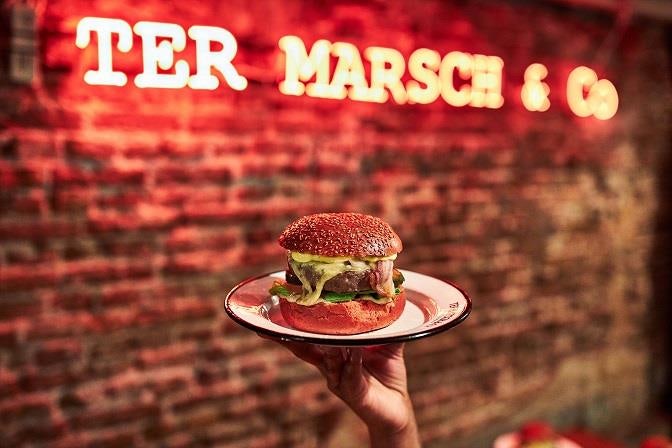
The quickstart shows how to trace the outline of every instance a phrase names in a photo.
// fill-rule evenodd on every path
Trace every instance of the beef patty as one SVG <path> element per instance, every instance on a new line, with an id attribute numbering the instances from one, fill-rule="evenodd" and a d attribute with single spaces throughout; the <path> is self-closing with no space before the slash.
<path id="1" fill-rule="evenodd" d="M 392 268 L 393 262 L 390 260 L 376 262 L 376 267 L 372 269 L 347 271 L 339 274 L 326 281 L 323 288 L 325 290 L 339 293 L 352 292 L 375 291 L 380 291 L 388 280 L 390 274 L 385 274 L 391 271 L 392 278 L 395 287 L 403 282 L 403 277 L 399 271 Z M 310 264 L 300 264 L 302 273 L 314 289 L 321 276 L 321 274 L 312 268 Z M 286 280 L 290 283 L 301 285 L 301 282 L 289 265 L 286 274 Z"/>

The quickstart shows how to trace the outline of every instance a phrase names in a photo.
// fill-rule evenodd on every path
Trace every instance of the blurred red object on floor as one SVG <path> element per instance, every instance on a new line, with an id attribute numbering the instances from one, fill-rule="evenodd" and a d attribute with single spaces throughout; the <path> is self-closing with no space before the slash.
<path id="1" fill-rule="evenodd" d="M 594 434 L 585 430 L 580 430 L 572 430 L 562 433 L 562 436 L 574 442 L 584 448 L 625 448 L 625 445 L 604 438 L 603 436 Z"/>
<path id="2" fill-rule="evenodd" d="M 672 448 L 672 440 L 664 436 L 652 436 L 647 438 L 641 443 L 640 448 Z"/>
<path id="3" fill-rule="evenodd" d="M 519 430 L 519 434 L 522 444 L 529 444 L 537 442 L 543 442 L 555 439 L 557 436 L 552 426 L 546 422 L 540 421 L 531 421 L 524 424 Z"/>

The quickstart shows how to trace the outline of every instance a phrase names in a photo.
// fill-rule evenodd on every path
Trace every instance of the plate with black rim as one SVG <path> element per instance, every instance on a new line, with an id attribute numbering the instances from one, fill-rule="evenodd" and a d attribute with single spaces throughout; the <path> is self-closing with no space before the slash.
<path id="1" fill-rule="evenodd" d="M 400 317 L 387 327 L 364 333 L 349 335 L 334 335 L 314 333 L 295 329 L 286 323 L 279 309 L 279 299 L 268 292 L 273 282 L 278 279 L 284 280 L 286 271 L 279 271 L 254 277 L 241 282 L 228 293 L 225 299 L 225 311 L 237 323 L 260 334 L 283 340 L 296 341 L 325 345 L 342 346 L 364 346 L 379 345 L 409 341 L 433 335 L 457 326 L 467 318 L 471 311 L 471 300 L 465 292 L 454 284 L 426 275 L 406 270 L 400 270 L 405 278 L 406 304 Z"/>

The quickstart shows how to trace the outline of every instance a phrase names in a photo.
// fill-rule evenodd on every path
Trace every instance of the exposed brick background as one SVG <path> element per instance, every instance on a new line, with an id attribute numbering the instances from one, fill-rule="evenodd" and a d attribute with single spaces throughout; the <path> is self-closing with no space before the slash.
<path id="1" fill-rule="evenodd" d="M 663 306 L 670 264 L 669 199 L 670 139 L 670 64 L 662 24 L 637 18 L 617 45 L 604 45 L 615 17 L 538 2 L 338 2 L 98 2 L 53 0 L 40 13 L 40 78 L 33 88 L 0 83 L 0 447 L 47 442 L 56 446 L 356 446 L 364 430 L 328 391 L 316 373 L 284 351 L 230 322 L 221 307 L 226 292 L 242 278 L 283 267 L 282 252 L 274 240 L 288 222 L 306 212 L 349 209 L 378 215 L 392 223 L 406 245 L 397 265 L 457 282 L 474 296 L 473 316 L 459 329 L 408 344 L 409 379 L 423 440 L 427 446 L 480 447 L 529 418 L 544 418 L 559 426 L 583 425 L 618 436 L 633 431 L 648 414 L 662 383 L 661 344 L 650 345 L 652 302 Z M 320 38 L 397 48 L 407 56 L 419 47 L 499 55 L 505 62 L 504 107 L 498 110 L 454 109 L 440 100 L 430 105 L 372 104 L 282 96 L 274 83 L 278 38 L 296 33 L 309 44 Z M 76 21 L 87 15 L 219 26 L 230 29 L 240 43 L 236 63 L 251 82 L 243 93 L 222 86 L 214 92 L 86 86 L 81 76 L 95 61 L 95 45 L 83 51 L 73 46 Z M 613 81 L 620 92 L 621 108 L 613 121 L 573 118 L 564 103 L 566 73 L 584 63 Z M 519 89 L 525 67 L 541 61 L 550 69 L 551 111 L 528 113 L 520 104 Z M 114 61 L 131 76 L 142 68 L 138 38 L 133 52 Z M 260 78 L 252 67 L 272 70 Z"/>

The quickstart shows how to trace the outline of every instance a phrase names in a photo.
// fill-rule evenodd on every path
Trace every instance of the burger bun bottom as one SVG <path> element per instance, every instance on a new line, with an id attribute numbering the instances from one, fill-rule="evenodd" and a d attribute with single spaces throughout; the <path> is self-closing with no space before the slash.
<path id="1" fill-rule="evenodd" d="M 340 335 L 349 335 L 367 332 L 385 327 L 399 318 L 405 306 L 406 298 L 404 289 L 391 301 L 383 305 L 367 300 L 354 300 L 337 303 L 327 303 L 321 302 L 311 306 L 306 306 L 297 304 L 280 297 L 280 307 L 281 313 L 287 324 L 296 329 L 314 333 Z"/>

